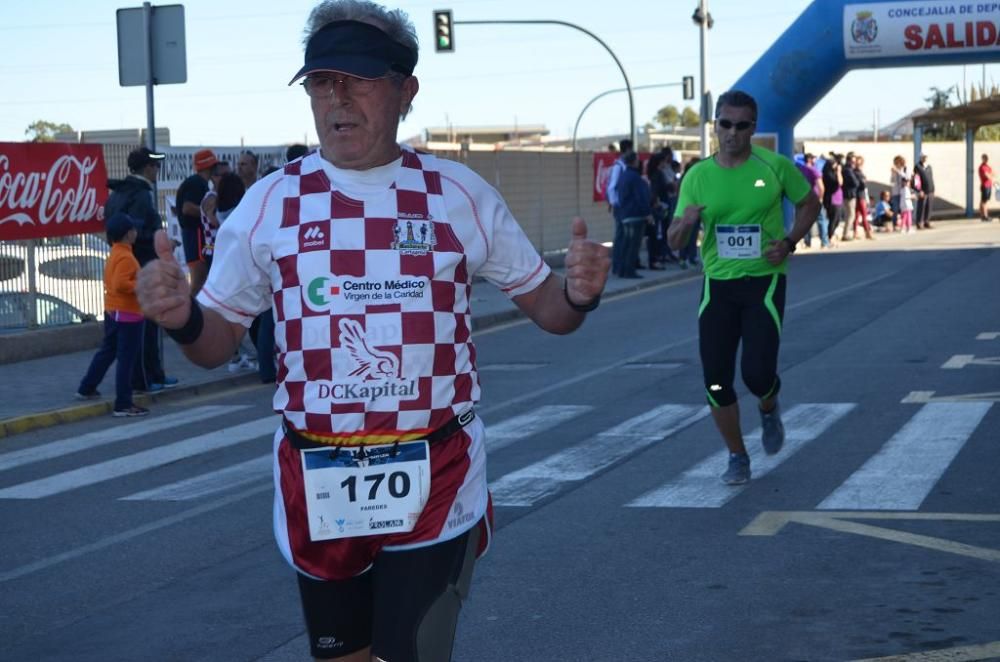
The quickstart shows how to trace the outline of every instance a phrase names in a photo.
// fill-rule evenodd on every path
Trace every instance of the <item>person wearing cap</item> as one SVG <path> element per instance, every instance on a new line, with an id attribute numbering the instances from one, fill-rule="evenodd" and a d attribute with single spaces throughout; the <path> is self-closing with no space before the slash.
<path id="1" fill-rule="evenodd" d="M 108 186 L 111 192 L 104 207 L 104 215 L 106 219 L 119 212 L 123 212 L 139 220 L 140 224 L 138 235 L 133 247 L 136 258 L 141 266 L 156 258 L 156 254 L 153 243 L 155 232 L 163 227 L 162 219 L 157 209 L 154 198 L 154 183 L 157 179 L 160 167 L 165 157 L 162 153 L 153 152 L 146 147 L 140 147 L 130 152 L 127 158 L 129 174 L 125 179 L 113 179 L 108 181 Z"/>
<path id="2" fill-rule="evenodd" d="M 782 450 L 785 434 L 779 401 L 782 383 L 778 374 L 778 359 L 783 323 L 788 259 L 818 217 L 820 203 L 811 186 L 790 159 L 752 143 L 758 112 L 756 99 L 744 92 L 732 89 L 719 96 L 715 110 L 719 151 L 688 170 L 682 180 L 677 208 L 682 217 L 671 224 L 667 235 L 672 248 L 682 247 L 699 223 L 704 227 L 701 247 L 704 278 L 702 299 L 698 309 L 699 346 L 706 398 L 713 418 L 728 451 L 728 466 L 719 478 L 728 485 L 742 485 L 751 479 L 750 457 L 742 433 L 738 395 L 734 388 L 737 354 L 741 348 L 741 377 L 753 397 L 761 422 L 761 446 L 769 456 Z M 786 232 L 782 205 L 786 198 L 796 206 L 794 224 Z"/>
<path id="3" fill-rule="evenodd" d="M 203 149 L 195 152 L 193 159 L 193 168 L 195 172 L 182 182 L 176 193 L 175 207 L 181 231 L 184 256 L 191 279 L 192 294 L 197 294 L 203 285 L 208 274 L 208 266 L 202 255 L 203 238 L 201 224 L 201 204 L 209 190 L 209 182 L 214 168 L 219 162 L 212 149 Z"/>
<path id="4" fill-rule="evenodd" d="M 141 268 L 158 257 L 153 243 L 156 232 L 164 227 L 154 196 L 154 185 L 165 155 L 141 146 L 128 154 L 127 163 L 130 173 L 124 180 L 109 180 L 108 186 L 112 190 L 104 207 L 104 218 L 110 218 L 120 211 L 139 220 L 138 233 L 132 249 Z M 140 343 L 140 359 L 135 362 L 132 384 L 133 389 L 143 391 L 157 391 L 177 385 L 177 378 L 165 376 L 160 354 L 159 327 L 151 320 L 145 320 L 142 324 L 142 335 Z"/>
<path id="5" fill-rule="evenodd" d="M 195 363 L 209 368 L 226 363 L 253 318 L 273 305 L 278 365 L 274 407 L 284 418 L 274 437 L 275 486 L 274 527 L 278 548 L 296 572 L 314 658 L 436 662 L 450 659 L 460 606 L 469 589 L 473 564 L 491 540 L 491 511 L 486 478 L 485 427 L 474 411 L 480 392 L 471 328 L 472 287 L 479 277 L 499 287 L 540 328 L 558 335 L 573 332 L 598 305 L 611 266 L 607 248 L 589 240 L 583 219 L 570 223 L 565 279 L 551 272 L 495 190 L 465 166 L 396 143 L 398 125 L 420 88 L 414 73 L 418 52 L 415 29 L 404 12 L 354 0 L 328 0 L 315 7 L 308 20 L 304 65 L 290 81 L 301 82 L 312 109 L 321 147 L 255 183 L 219 230 L 210 278 L 195 299 L 162 238 L 163 259 L 140 274 L 139 296 L 145 313 L 158 319 Z"/>
<path id="6" fill-rule="evenodd" d="M 116 417 L 134 417 L 148 415 L 148 409 L 136 406 L 132 398 L 132 378 L 133 366 L 139 355 L 143 318 L 135 290 L 140 265 L 133 253 L 133 246 L 143 223 L 123 212 L 115 212 L 106 222 L 106 236 L 112 248 L 104 267 L 104 337 L 75 393 L 77 399 L 88 400 L 101 398 L 97 388 L 113 362 L 117 361 L 116 374 L 116 394 L 112 415 Z"/>

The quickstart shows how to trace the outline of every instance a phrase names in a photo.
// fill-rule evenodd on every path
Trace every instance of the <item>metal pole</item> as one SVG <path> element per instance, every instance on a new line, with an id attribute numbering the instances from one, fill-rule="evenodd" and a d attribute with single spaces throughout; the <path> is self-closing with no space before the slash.
<path id="1" fill-rule="evenodd" d="M 708 22 L 707 0 L 698 0 L 702 19 L 699 25 L 700 39 L 700 68 L 702 109 L 701 116 L 702 120 L 701 129 L 701 145 L 700 154 L 701 158 L 706 158 L 710 152 L 709 126 L 713 109 L 709 108 L 709 98 L 707 48 Z"/>
<path id="2" fill-rule="evenodd" d="M 628 88 L 619 88 L 608 90 L 594 97 L 584 107 L 578 117 L 574 126 L 572 141 L 572 151 L 575 152 L 577 148 L 577 138 L 579 125 L 584 114 L 594 102 L 607 95 L 621 92 L 628 91 Z M 636 86 L 631 90 L 638 90 L 656 88 L 681 86 L 683 83 L 667 83 L 663 84 L 655 84 Z"/>
<path id="3" fill-rule="evenodd" d="M 630 83 L 623 66 L 614 53 L 607 44 L 593 33 L 580 26 L 565 21 L 553 20 L 472 20 L 470 21 L 453 21 L 454 25 L 513 24 L 539 24 L 560 25 L 572 28 L 586 34 L 591 37 L 604 47 L 617 65 L 623 77 L 628 92 L 630 123 L 630 135 L 633 145 L 636 145 L 636 135 L 634 102 Z"/>
<path id="4" fill-rule="evenodd" d="M 156 146 L 154 108 L 154 88 L 155 82 L 153 68 L 153 9 L 150 2 L 146 1 L 143 5 L 143 32 L 145 44 L 144 52 L 146 79 L 147 128 L 146 145 L 151 152 L 156 152 Z M 157 349 L 160 365 L 165 377 L 166 373 L 165 358 L 163 348 L 163 335 L 161 329 L 157 326 Z M 154 204 L 159 211 L 158 184 L 155 178 L 152 183 Z M 139 361 L 143 360 L 140 355 Z"/>
<path id="5" fill-rule="evenodd" d="M 143 2 L 143 31 L 145 44 L 144 53 L 146 77 L 147 129 L 147 137 L 146 144 L 150 151 L 155 151 L 155 132 L 153 86 L 155 82 L 153 77 L 152 10 L 151 2 Z"/>

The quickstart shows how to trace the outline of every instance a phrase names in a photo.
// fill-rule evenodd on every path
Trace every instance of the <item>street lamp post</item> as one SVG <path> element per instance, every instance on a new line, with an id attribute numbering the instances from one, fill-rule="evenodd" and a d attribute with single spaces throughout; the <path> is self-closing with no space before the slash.
<path id="1" fill-rule="evenodd" d="M 572 150 L 574 157 L 576 176 L 576 189 L 577 215 L 581 214 L 580 199 L 580 163 L 577 154 L 577 141 L 578 129 L 583 116 L 592 104 L 601 98 L 610 94 L 628 91 L 628 88 L 619 88 L 608 90 L 592 98 L 584 107 L 579 114 L 574 127 L 572 139 Z M 655 84 L 636 86 L 631 90 L 681 86 L 683 83 L 666 83 L 662 84 Z M 638 150 L 638 146 L 633 142 L 634 147 Z"/>
<path id="2" fill-rule="evenodd" d="M 572 28 L 586 34 L 598 42 L 610 55 L 618 67 L 623 77 L 628 94 L 630 122 L 630 136 L 634 145 L 636 141 L 635 112 L 631 85 L 623 65 L 609 46 L 594 33 L 578 25 L 569 22 L 558 20 L 467 20 L 459 21 L 455 20 L 454 25 L 514 24 L 529 24 L 560 25 Z"/>
<path id="3" fill-rule="evenodd" d="M 712 115 L 711 101 L 708 83 L 708 67 L 707 52 L 708 30 L 713 26 L 713 20 L 707 9 L 707 0 L 699 0 L 699 4 L 691 19 L 699 26 L 700 40 L 701 107 L 700 115 L 701 119 L 701 146 L 700 155 L 702 159 L 709 155 L 709 125 Z"/>

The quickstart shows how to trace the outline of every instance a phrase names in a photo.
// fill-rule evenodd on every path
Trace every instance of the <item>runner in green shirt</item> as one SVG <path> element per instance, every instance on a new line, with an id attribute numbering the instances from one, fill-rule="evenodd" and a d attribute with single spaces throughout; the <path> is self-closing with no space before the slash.
<path id="1" fill-rule="evenodd" d="M 794 164 L 785 157 L 751 143 L 757 116 L 757 103 L 749 94 L 733 90 L 720 95 L 716 107 L 716 132 L 720 147 L 715 155 L 696 164 L 683 178 L 677 209 L 682 217 L 670 225 L 667 238 L 672 249 L 682 247 L 701 222 L 704 231 L 701 249 L 705 275 L 703 293 L 699 309 L 699 343 L 708 403 L 730 453 L 727 469 L 721 478 L 728 484 L 742 484 L 750 480 L 750 460 L 742 436 L 738 403 L 734 386 L 737 348 L 743 343 L 741 366 L 742 380 L 759 400 L 764 451 L 771 455 L 780 451 L 785 438 L 777 396 L 781 383 L 776 371 L 785 296 L 786 259 L 819 215 L 820 202 Z M 785 197 L 796 205 L 795 223 L 786 234 L 782 206 Z"/>

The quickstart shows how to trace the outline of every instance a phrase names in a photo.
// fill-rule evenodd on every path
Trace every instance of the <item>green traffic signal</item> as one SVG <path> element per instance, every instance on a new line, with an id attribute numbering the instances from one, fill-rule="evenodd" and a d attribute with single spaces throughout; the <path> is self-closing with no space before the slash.
<path id="1" fill-rule="evenodd" d="M 453 52 L 454 48 L 452 28 L 452 14 L 451 10 L 438 10 L 433 12 L 434 16 L 435 32 L 436 37 L 435 42 L 435 50 L 438 52 Z"/>

